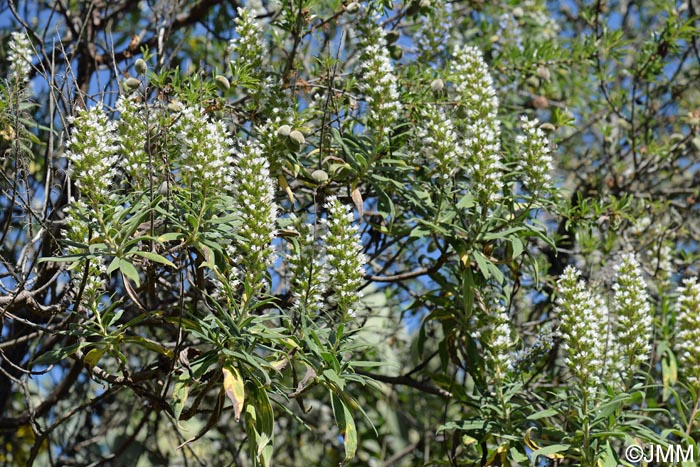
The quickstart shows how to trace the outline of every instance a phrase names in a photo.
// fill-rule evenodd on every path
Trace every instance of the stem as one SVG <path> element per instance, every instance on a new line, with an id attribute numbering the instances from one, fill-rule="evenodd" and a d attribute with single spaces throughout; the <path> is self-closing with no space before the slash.
<path id="1" fill-rule="evenodd" d="M 689 418 L 687 427 L 685 432 L 686 438 L 689 438 L 694 421 L 694 420 L 698 414 L 698 412 L 700 408 L 700 394 L 698 394 L 692 411 Z"/>

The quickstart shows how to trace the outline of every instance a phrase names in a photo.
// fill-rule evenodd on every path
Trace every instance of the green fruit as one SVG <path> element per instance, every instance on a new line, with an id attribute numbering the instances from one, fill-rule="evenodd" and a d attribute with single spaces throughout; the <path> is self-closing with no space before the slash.
<path id="1" fill-rule="evenodd" d="M 277 132 L 277 136 L 282 137 L 287 137 L 290 135 L 291 131 L 291 127 L 288 125 L 283 125 L 278 128 Z"/>
<path id="2" fill-rule="evenodd" d="M 144 75 L 147 71 L 148 67 L 147 63 L 142 59 L 140 58 L 136 60 L 135 65 L 135 69 L 140 75 Z"/>
<path id="3" fill-rule="evenodd" d="M 430 85 L 431 89 L 434 93 L 438 93 L 444 90 L 445 85 L 443 80 L 439 78 L 437 78 L 432 81 Z"/>
<path id="4" fill-rule="evenodd" d="M 131 91 L 137 89 L 141 86 L 141 82 L 139 79 L 131 77 L 131 78 L 126 79 L 123 83 L 124 88 L 127 90 Z"/>
<path id="5" fill-rule="evenodd" d="M 230 89 L 230 85 L 229 81 L 226 77 L 221 75 L 217 75 L 214 79 L 217 86 L 221 91 L 227 91 Z"/>
<path id="6" fill-rule="evenodd" d="M 300 131 L 296 130 L 295 130 L 288 134 L 289 139 L 293 141 L 300 146 L 305 144 L 305 139 L 303 135 Z"/>
<path id="7" fill-rule="evenodd" d="M 314 180 L 320 184 L 322 184 L 328 181 L 329 177 L 327 173 L 323 170 L 318 169 L 312 172 L 311 176 Z"/>

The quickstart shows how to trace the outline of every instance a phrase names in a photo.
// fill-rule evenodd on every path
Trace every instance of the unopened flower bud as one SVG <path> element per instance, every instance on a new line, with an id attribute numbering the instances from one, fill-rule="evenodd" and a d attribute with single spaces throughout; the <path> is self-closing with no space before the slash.
<path id="1" fill-rule="evenodd" d="M 431 0 L 420 0 L 419 5 L 422 8 L 429 8 L 431 5 Z"/>
<path id="2" fill-rule="evenodd" d="M 148 70 L 148 66 L 145 60 L 144 60 L 140 58 L 138 59 L 137 59 L 134 66 L 135 66 L 135 70 L 141 75 L 145 74 Z"/>
<path id="3" fill-rule="evenodd" d="M 351 3 L 347 5 L 345 9 L 348 13 L 353 14 L 359 11 L 360 7 L 360 6 L 359 2 L 351 2 Z"/>
<path id="4" fill-rule="evenodd" d="M 225 76 L 221 75 L 217 75 L 215 78 L 215 82 L 218 88 L 222 91 L 227 91 L 230 89 L 230 85 L 229 81 Z"/>

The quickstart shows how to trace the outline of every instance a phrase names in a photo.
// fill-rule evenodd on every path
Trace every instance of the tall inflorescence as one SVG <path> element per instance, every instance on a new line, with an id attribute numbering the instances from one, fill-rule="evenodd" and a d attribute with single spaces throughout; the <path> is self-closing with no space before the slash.
<path id="1" fill-rule="evenodd" d="M 386 45 L 385 32 L 378 26 L 371 24 L 366 27 L 361 45 L 360 64 L 361 83 L 360 88 L 365 98 L 367 105 L 367 127 L 373 132 L 381 137 L 389 135 L 393 125 L 399 117 L 401 106 L 399 99 L 398 84 Z"/>
<path id="2" fill-rule="evenodd" d="M 260 23 L 255 19 L 254 14 L 250 9 L 244 8 L 237 8 L 238 15 L 234 21 L 236 33 L 237 37 L 230 41 L 228 50 L 233 56 L 232 61 L 233 67 L 246 72 L 247 75 L 258 81 L 251 90 L 252 94 L 256 94 L 263 88 L 264 82 L 263 64 L 264 59 L 267 55 L 267 50 L 263 38 L 263 29 Z"/>
<path id="3" fill-rule="evenodd" d="M 12 32 L 9 44 L 8 60 L 10 64 L 10 77 L 17 83 L 26 83 L 29 79 L 31 71 L 31 65 L 33 54 L 32 43 L 25 33 L 21 32 Z"/>
<path id="4" fill-rule="evenodd" d="M 249 141 L 240 149 L 240 155 L 235 165 L 231 190 L 239 216 L 241 225 L 238 234 L 242 239 L 231 253 L 238 268 L 242 269 L 243 278 L 250 286 L 259 291 L 269 285 L 264 275 L 275 259 L 275 251 L 272 245 L 276 230 L 277 206 L 274 200 L 275 189 L 269 173 L 269 163 L 257 142 Z"/>
<path id="5" fill-rule="evenodd" d="M 700 347 L 698 343 L 700 339 L 700 285 L 695 278 L 683 279 L 683 285 L 676 289 L 679 295 L 676 305 L 676 320 L 678 332 L 675 338 L 675 350 L 679 365 L 686 380 L 696 391 L 700 391 Z"/>
<path id="6" fill-rule="evenodd" d="M 80 188 L 82 200 L 90 202 L 94 205 L 109 196 L 110 188 L 117 173 L 120 162 L 118 140 L 115 135 L 116 125 L 105 113 L 100 106 L 87 110 L 79 110 L 76 116 L 69 119 L 74 127 L 67 145 L 67 157 L 71 164 L 72 174 L 76 184 Z"/>
<path id="7" fill-rule="evenodd" d="M 634 373 L 649 357 L 651 350 L 651 341 L 653 322 L 652 310 L 639 263 L 633 254 L 627 254 L 622 257 L 621 262 L 615 266 L 616 280 L 612 287 L 614 292 L 613 301 L 613 320 L 611 326 L 611 347 L 608 353 L 611 357 L 610 374 L 613 381 L 626 385 Z"/>
<path id="8" fill-rule="evenodd" d="M 521 155 L 516 166 L 516 171 L 521 173 L 524 186 L 533 194 L 546 192 L 551 189 L 552 158 L 551 153 L 551 146 L 544 132 L 539 126 L 539 121 L 536 119 L 528 119 L 525 115 L 521 119 L 522 129 L 524 134 L 516 136 L 516 143 L 521 147 Z"/>
<path id="9" fill-rule="evenodd" d="M 324 243 L 323 280 L 331 294 L 330 302 L 337 307 L 342 321 L 357 314 L 357 307 L 362 296 L 359 289 L 362 284 L 364 269 L 367 259 L 364 254 L 357 226 L 353 224 L 354 219 L 350 208 L 346 207 L 335 197 L 329 197 L 325 206 L 328 210 L 328 217 L 321 220 L 327 229 L 322 238 Z"/>
<path id="10" fill-rule="evenodd" d="M 447 2 L 437 1 L 431 3 L 428 14 L 420 16 L 418 20 L 421 21 L 420 31 L 413 37 L 419 53 L 418 63 L 427 63 L 433 61 L 444 53 L 449 39 L 449 32 L 448 25 L 451 24 L 451 5 Z"/>
<path id="11" fill-rule="evenodd" d="M 560 332 L 563 339 L 563 347 L 567 354 L 566 361 L 569 370 L 580 382 L 585 395 L 590 398 L 594 396 L 601 382 L 601 376 L 605 367 L 605 355 L 607 343 L 608 317 L 608 310 L 601 298 L 593 295 L 586 287 L 585 282 L 579 279 L 580 271 L 569 265 L 558 280 L 558 296 L 555 309 L 560 321 Z"/>
<path id="12" fill-rule="evenodd" d="M 515 346 L 515 341 L 512 336 L 512 330 L 509 319 L 504 306 L 500 304 L 495 304 L 488 318 L 490 322 L 488 330 L 482 330 L 481 335 L 487 338 L 486 359 L 487 367 L 493 371 L 494 377 L 497 381 L 501 381 L 514 365 L 514 357 L 513 350 Z"/>
<path id="13" fill-rule="evenodd" d="M 68 205 L 66 221 L 68 226 L 67 237 L 71 241 L 82 244 L 88 244 L 91 230 L 94 237 L 98 235 L 99 218 L 102 204 L 108 202 L 111 187 L 119 166 L 118 141 L 115 135 L 115 123 L 103 112 L 101 106 L 86 110 L 80 110 L 75 117 L 70 118 L 73 128 L 67 147 L 66 156 L 70 163 L 72 177 L 80 191 L 80 199 L 74 200 Z M 85 279 L 84 297 L 95 305 L 103 284 L 99 276 L 106 271 L 106 266 L 97 260 L 89 263 L 89 270 L 85 271 L 83 267 L 78 267 L 73 274 L 73 279 L 78 285 Z M 85 253 L 79 248 L 71 246 L 66 254 Z"/>
<path id="14" fill-rule="evenodd" d="M 120 115 L 118 123 L 119 144 L 121 152 L 124 156 L 123 169 L 132 188 L 143 189 L 149 181 L 145 174 L 149 174 L 151 167 L 146 149 L 148 128 L 146 123 L 147 119 L 143 105 L 136 100 L 140 97 L 134 94 L 120 97 L 116 104 L 116 108 Z"/>
<path id="15" fill-rule="evenodd" d="M 482 204 L 500 198 L 502 190 L 503 165 L 500 154 L 500 123 L 497 115 L 499 103 L 488 68 L 479 49 L 471 46 L 455 47 L 450 68 L 450 75 L 455 87 L 456 98 L 460 110 L 465 116 L 461 123 L 465 138 L 463 145 L 465 154 L 464 166 L 474 185 L 474 190 Z"/>
<path id="16" fill-rule="evenodd" d="M 323 277 L 322 251 L 316 247 L 319 245 L 315 233 L 314 225 L 301 222 L 295 218 L 299 235 L 297 248 L 293 250 L 288 259 L 290 279 L 290 290 L 294 300 L 292 311 L 297 314 L 302 313 L 309 315 L 315 315 L 323 310 L 323 295 L 326 289 L 322 281 Z"/>
<path id="17" fill-rule="evenodd" d="M 172 128 L 173 136 L 173 143 L 177 145 L 178 159 L 177 163 L 184 183 L 196 189 L 206 191 L 230 185 L 233 179 L 230 169 L 234 162 L 231 151 L 233 140 L 223 122 L 219 120 L 213 121 L 200 109 L 192 107 L 186 107 L 181 111 L 179 116 Z"/>
<path id="18" fill-rule="evenodd" d="M 429 107 L 418 115 L 421 121 L 416 132 L 417 139 L 415 143 L 417 151 L 429 162 L 433 165 L 433 173 L 443 179 L 448 179 L 459 167 L 460 154 L 461 150 L 453 122 L 446 114 L 436 107 Z"/>

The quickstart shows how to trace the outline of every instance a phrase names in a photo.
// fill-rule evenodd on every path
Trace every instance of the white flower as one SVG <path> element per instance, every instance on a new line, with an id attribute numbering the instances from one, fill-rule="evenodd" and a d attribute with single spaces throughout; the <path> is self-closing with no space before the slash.
<path id="1" fill-rule="evenodd" d="M 392 128 L 392 124 L 398 119 L 401 109 L 397 81 L 387 50 L 384 30 L 375 25 L 371 25 L 365 32 L 361 46 L 360 65 L 359 65 L 361 77 L 360 89 L 364 94 L 368 109 L 367 115 L 368 127 L 381 136 L 385 136 L 389 134 Z"/>
<path id="2" fill-rule="evenodd" d="M 461 149 L 453 122 L 445 113 L 434 107 L 430 107 L 421 113 L 420 118 L 421 122 L 416 133 L 417 139 L 415 143 L 416 148 L 426 160 L 434 164 L 434 173 L 439 177 L 446 179 L 450 177 L 459 167 Z"/>
<path id="3" fill-rule="evenodd" d="M 32 58 L 34 53 L 31 42 L 26 34 L 22 32 L 12 32 L 9 47 L 8 60 L 10 64 L 10 76 L 17 82 L 26 83 L 30 78 Z"/>
<path id="4" fill-rule="evenodd" d="M 695 278 L 683 279 L 683 285 L 677 289 L 679 296 L 676 305 L 676 319 L 678 331 L 675 340 L 675 351 L 681 371 L 688 383 L 696 389 L 700 391 L 700 348 L 698 344 L 700 340 L 700 285 Z"/>
<path id="5" fill-rule="evenodd" d="M 73 127 L 72 134 L 67 144 L 68 150 L 65 154 L 72 165 L 72 173 L 77 185 L 81 190 L 81 195 L 90 200 L 96 202 L 109 195 L 111 185 L 120 165 L 118 141 L 116 135 L 116 124 L 103 111 L 101 105 L 88 110 L 79 110 L 77 115 L 72 119 Z"/>
<path id="6" fill-rule="evenodd" d="M 277 215 L 277 206 L 274 200 L 275 189 L 269 173 L 269 163 L 258 143 L 249 141 L 241 148 L 233 174 L 232 194 L 236 202 L 235 208 L 240 217 L 241 225 L 238 235 L 243 239 L 236 247 L 235 251 L 238 255 L 235 261 L 240 269 L 246 274 L 246 278 L 254 288 L 262 286 L 260 279 L 275 260 L 275 251 L 271 244 L 275 236 Z"/>
<path id="7" fill-rule="evenodd" d="M 331 302 L 336 305 L 343 319 L 355 316 L 357 310 L 356 308 L 362 295 L 359 289 L 362 284 L 364 273 L 364 266 L 367 260 L 364 254 L 357 226 L 353 225 L 353 216 L 350 208 L 346 207 L 336 197 L 329 197 L 325 206 L 328 210 L 328 217 L 320 221 L 326 226 L 327 230 L 323 237 L 324 249 L 324 257 L 323 264 L 324 268 L 322 282 L 327 283 L 327 290 L 332 291 Z"/>
<path id="8" fill-rule="evenodd" d="M 497 116 L 499 103 L 488 68 L 479 49 L 471 46 L 455 47 L 450 72 L 455 87 L 456 99 L 465 115 L 463 120 L 465 160 L 466 173 L 471 176 L 475 191 L 482 202 L 491 201 L 501 197 L 503 168 L 500 153 L 500 123 Z"/>
<path id="9" fill-rule="evenodd" d="M 448 28 L 451 23 L 451 15 L 452 9 L 450 4 L 446 2 L 440 1 L 435 3 L 427 15 L 420 15 L 418 20 L 421 24 L 420 30 L 414 35 L 414 40 L 419 52 L 419 62 L 424 63 L 432 60 L 437 56 L 444 52 L 449 38 L 449 30 Z"/>
<path id="10" fill-rule="evenodd" d="M 514 356 L 512 350 L 515 346 L 515 342 L 512 336 L 512 329 L 510 324 L 510 320 L 503 305 L 496 303 L 487 319 L 489 323 L 488 329 L 482 330 L 480 334 L 488 337 L 488 342 L 485 349 L 487 366 L 492 368 L 497 380 L 501 380 L 504 376 L 506 372 L 513 368 L 514 362 Z"/>
<path id="11" fill-rule="evenodd" d="M 525 115 L 521 119 L 522 127 L 524 134 L 516 137 L 516 141 L 521 148 L 521 155 L 515 169 L 523 174 L 523 183 L 531 193 L 540 192 L 547 192 L 551 187 L 551 183 L 552 161 L 550 144 L 546 136 L 540 127 L 537 119 L 528 119 Z"/>
<path id="12" fill-rule="evenodd" d="M 653 321 L 653 317 L 648 295 L 639 263 L 633 254 L 626 254 L 615 268 L 617 274 L 616 281 L 612 288 L 614 292 L 613 303 L 613 310 L 614 320 L 612 324 L 611 341 L 611 377 L 624 385 L 643 362 L 649 359 L 651 351 L 651 340 Z"/>
<path id="13" fill-rule="evenodd" d="M 299 232 L 299 247 L 289 255 L 288 261 L 290 274 L 290 290 L 294 299 L 292 309 L 296 313 L 304 312 L 310 315 L 320 312 L 323 308 L 323 295 L 326 289 L 325 284 L 321 282 L 324 276 L 323 272 L 322 251 L 320 240 L 316 238 L 315 231 L 312 225 L 300 222 L 297 227 Z"/>
<path id="14" fill-rule="evenodd" d="M 238 15 L 234 21 L 236 33 L 238 37 L 230 40 L 228 52 L 235 55 L 233 62 L 235 66 L 246 68 L 257 76 L 267 52 L 263 40 L 263 28 L 256 20 L 252 11 L 247 8 L 237 8 Z"/>
<path id="15" fill-rule="evenodd" d="M 232 166 L 234 161 L 231 150 L 233 144 L 233 140 L 223 121 L 213 121 L 199 109 L 192 107 L 186 107 L 181 111 L 180 115 L 172 129 L 175 141 L 179 144 L 178 161 L 172 161 L 178 163 L 183 172 L 181 175 L 185 183 L 204 190 L 214 187 L 230 188 L 233 182 Z"/>
<path id="16" fill-rule="evenodd" d="M 146 137 L 148 130 L 146 123 L 146 116 L 143 109 L 143 104 L 136 102 L 136 93 L 130 97 L 121 96 L 115 105 L 120 117 L 118 124 L 120 149 L 124 157 L 123 167 L 133 187 L 143 188 L 149 181 L 145 175 L 151 171 L 151 167 L 146 149 Z"/>
<path id="17" fill-rule="evenodd" d="M 558 296 L 555 311 L 560 321 L 560 332 L 563 339 L 563 347 L 567 354 L 566 362 L 569 369 L 580 381 L 586 394 L 590 397 L 594 396 L 601 382 L 600 376 L 605 367 L 605 355 L 607 343 L 608 323 L 608 310 L 601 297 L 592 295 L 586 287 L 584 282 L 579 280 L 580 271 L 569 265 L 564 271 L 557 283 Z"/>

